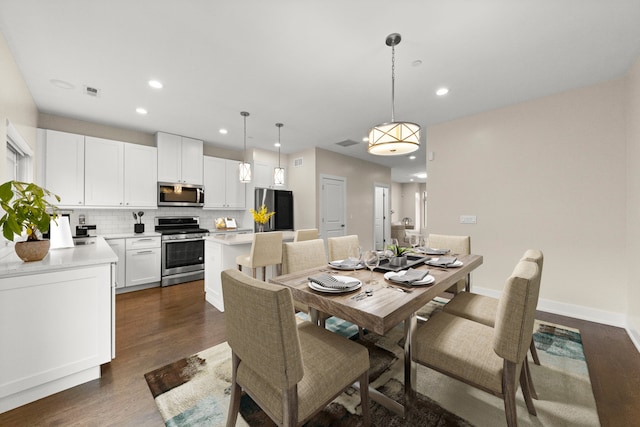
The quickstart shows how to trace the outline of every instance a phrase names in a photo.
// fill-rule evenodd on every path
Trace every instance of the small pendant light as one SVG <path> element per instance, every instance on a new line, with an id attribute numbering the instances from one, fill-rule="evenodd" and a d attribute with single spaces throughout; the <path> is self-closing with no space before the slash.
<path id="1" fill-rule="evenodd" d="M 280 150 L 281 145 L 280 140 L 280 131 L 282 126 L 283 128 L 283 123 L 275 123 L 276 127 L 278 127 L 278 144 L 277 142 L 278 150 L 278 167 L 274 168 L 274 185 L 280 186 L 284 186 L 284 168 L 281 167 L 280 162 Z"/>
<path id="2" fill-rule="evenodd" d="M 244 120 L 244 146 L 243 161 L 239 165 L 239 178 L 240 182 L 245 183 L 251 183 L 251 167 L 250 163 L 246 162 L 246 119 L 249 113 L 244 111 L 240 113 Z"/>

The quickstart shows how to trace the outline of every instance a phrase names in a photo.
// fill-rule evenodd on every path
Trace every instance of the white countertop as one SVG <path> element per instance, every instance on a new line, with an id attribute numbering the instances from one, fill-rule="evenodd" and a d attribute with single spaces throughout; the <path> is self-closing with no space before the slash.
<path id="1" fill-rule="evenodd" d="M 150 237 L 161 237 L 161 233 L 151 231 L 150 232 L 138 233 L 131 232 L 125 233 L 121 233 L 102 235 L 99 236 L 107 240 L 114 239 L 127 238 Z"/>
<path id="2" fill-rule="evenodd" d="M 241 245 L 252 244 L 253 238 L 254 233 L 244 233 L 240 234 L 212 235 L 205 238 L 206 241 L 218 243 L 224 245 Z M 283 241 L 293 241 L 295 233 L 292 231 L 283 231 Z"/>
<path id="3" fill-rule="evenodd" d="M 72 248 L 63 248 L 51 249 L 45 258 L 40 261 L 24 262 L 17 256 L 13 245 L 0 249 L 0 277 L 9 277 L 68 269 L 76 267 L 102 264 L 107 263 L 117 263 L 118 257 L 102 237 L 95 237 L 95 243 L 87 245 L 78 245 Z"/>

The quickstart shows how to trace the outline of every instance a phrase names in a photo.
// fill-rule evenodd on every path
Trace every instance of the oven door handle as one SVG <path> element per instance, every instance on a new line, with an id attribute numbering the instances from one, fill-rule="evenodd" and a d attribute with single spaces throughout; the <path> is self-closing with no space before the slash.
<path id="1" fill-rule="evenodd" d="M 189 242 L 196 241 L 204 241 L 204 237 L 200 237 L 198 238 L 176 239 L 172 239 L 162 240 L 162 242 L 163 244 L 172 243 Z"/>

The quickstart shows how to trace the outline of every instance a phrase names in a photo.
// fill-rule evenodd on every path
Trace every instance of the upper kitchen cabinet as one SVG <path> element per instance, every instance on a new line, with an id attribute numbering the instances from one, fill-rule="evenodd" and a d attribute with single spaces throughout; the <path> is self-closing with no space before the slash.
<path id="1" fill-rule="evenodd" d="M 98 206 L 113 207 L 124 206 L 124 142 L 86 136 L 85 141 L 85 206 Z"/>
<path id="2" fill-rule="evenodd" d="M 254 165 L 254 186 L 262 188 L 270 188 L 285 189 L 287 185 L 283 186 L 276 186 L 274 182 L 274 169 L 279 165 L 263 162 L 255 161 L 253 167 Z M 285 185 L 287 176 L 286 169 L 285 171 Z"/>
<path id="3" fill-rule="evenodd" d="M 240 183 L 238 173 L 240 161 L 204 156 L 204 171 L 205 203 L 204 208 L 227 209 L 241 210 L 245 208 L 245 188 L 246 184 Z"/>
<path id="4" fill-rule="evenodd" d="M 60 197 L 59 207 L 75 207 L 84 205 L 84 173 L 85 169 L 84 152 L 85 136 L 51 130 L 44 130 L 45 145 L 44 168 L 45 181 L 44 185 L 47 189 Z"/>
<path id="5" fill-rule="evenodd" d="M 124 148 L 124 203 L 125 207 L 136 207 L 157 208 L 157 148 L 153 147 L 134 144 L 125 143 Z"/>
<path id="6" fill-rule="evenodd" d="M 162 182 L 194 184 L 203 185 L 203 141 L 172 134 L 158 132 L 156 135 L 156 141 L 158 152 L 158 160 L 157 164 L 158 170 L 157 181 Z"/>

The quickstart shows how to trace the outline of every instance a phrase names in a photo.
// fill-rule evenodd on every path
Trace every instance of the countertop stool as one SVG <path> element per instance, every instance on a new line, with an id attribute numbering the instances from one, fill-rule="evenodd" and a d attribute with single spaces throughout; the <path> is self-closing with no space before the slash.
<path id="1" fill-rule="evenodd" d="M 266 267 L 270 265 L 275 265 L 277 269 L 277 275 L 280 275 L 280 271 L 282 262 L 282 248 L 283 232 L 262 232 L 253 234 L 253 240 L 250 254 L 236 256 L 236 262 L 238 269 L 242 271 L 242 267 L 252 268 L 252 277 L 256 279 L 256 269 L 262 267 L 262 280 L 266 282 Z"/>

